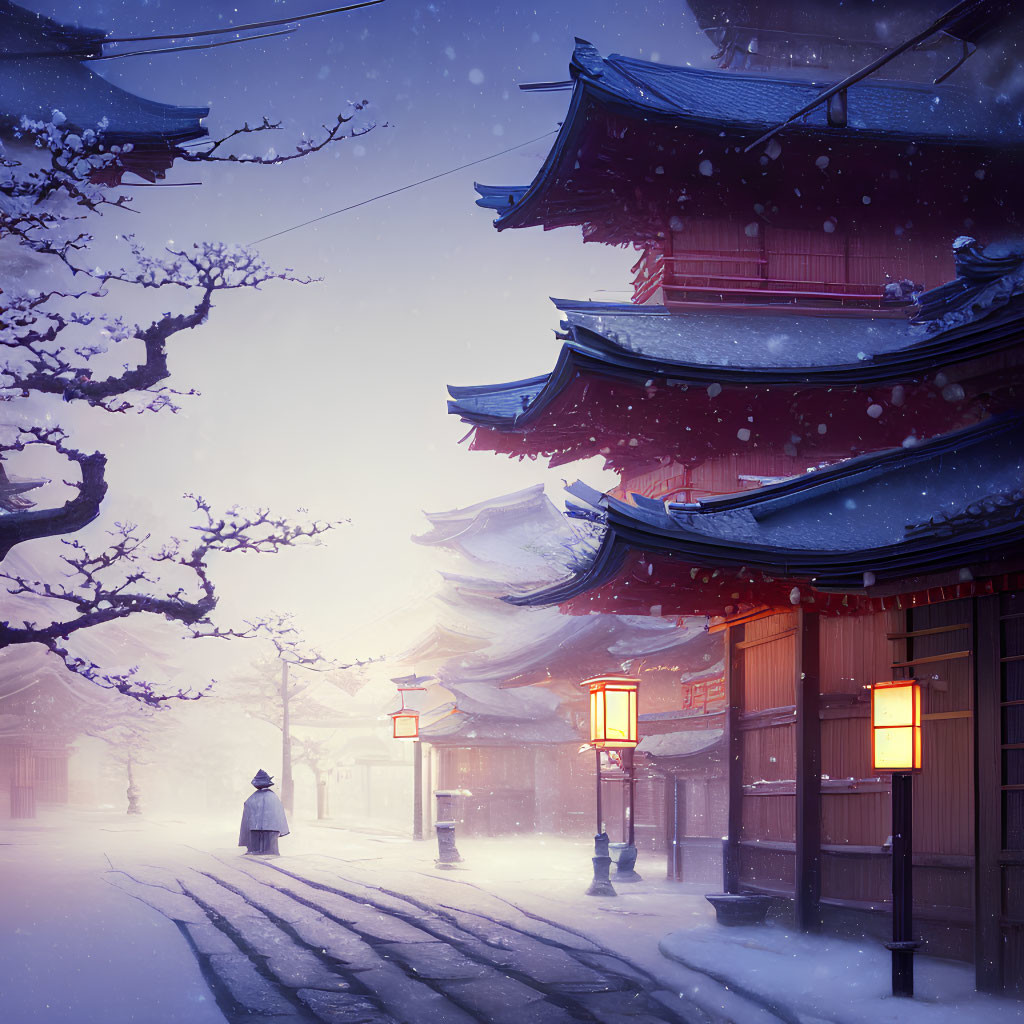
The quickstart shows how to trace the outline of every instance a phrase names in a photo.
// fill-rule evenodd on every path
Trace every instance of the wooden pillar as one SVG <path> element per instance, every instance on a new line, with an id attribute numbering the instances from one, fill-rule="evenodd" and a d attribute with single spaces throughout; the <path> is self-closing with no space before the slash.
<path id="1" fill-rule="evenodd" d="M 821 737 L 819 710 L 820 676 L 819 637 L 819 616 L 802 608 L 798 612 L 795 653 L 796 755 L 796 825 L 795 898 L 794 913 L 796 926 L 802 931 L 817 931 L 820 927 L 821 816 L 820 811 Z"/>
<path id="2" fill-rule="evenodd" d="M 1004 987 L 1002 956 L 1004 944 L 999 922 L 1002 904 L 1003 872 L 1000 862 L 1002 843 L 1000 703 L 1003 699 L 1000 639 L 1000 597 L 986 596 L 975 600 L 975 643 L 976 659 L 974 676 L 975 772 L 975 961 L 977 990 L 1000 993 Z"/>
<path id="3" fill-rule="evenodd" d="M 686 781 L 676 775 L 665 775 L 665 796 L 666 816 L 667 880 L 680 881 L 684 880 L 684 859 L 686 828 Z"/>
<path id="4" fill-rule="evenodd" d="M 742 737 L 739 727 L 739 721 L 744 699 L 743 673 L 744 669 L 744 652 L 736 646 L 745 638 L 745 626 L 741 624 L 726 627 L 726 681 L 729 709 L 726 720 L 726 733 L 728 796 L 727 838 L 723 846 L 723 879 L 725 893 L 735 893 L 739 891 L 740 870 L 739 855 L 739 844 L 742 828 L 743 774 L 742 751 Z"/>
<path id="5" fill-rule="evenodd" d="M 422 742 L 417 739 L 413 741 L 413 765 L 414 769 L 413 788 L 413 840 L 424 840 L 423 813 L 423 769 Z"/>
<path id="6" fill-rule="evenodd" d="M 290 699 L 288 661 L 281 660 L 282 670 L 280 689 L 280 693 L 282 705 L 282 718 L 281 722 L 282 738 L 282 761 L 281 800 L 287 814 L 291 815 L 294 811 L 294 784 L 292 772 L 292 764 L 290 722 Z"/>

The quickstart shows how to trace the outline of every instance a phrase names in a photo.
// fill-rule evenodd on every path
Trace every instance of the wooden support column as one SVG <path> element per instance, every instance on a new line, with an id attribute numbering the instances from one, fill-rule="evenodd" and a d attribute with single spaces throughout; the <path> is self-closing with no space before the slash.
<path id="1" fill-rule="evenodd" d="M 1002 843 L 1000 702 L 1003 698 L 1000 654 L 1000 597 L 988 596 L 975 600 L 975 639 L 976 661 L 974 674 L 975 774 L 976 783 L 975 802 L 975 950 L 976 986 L 980 991 L 1001 992 L 1004 987 L 1002 956 L 1004 944 L 1000 926 L 1003 880 L 1003 872 L 1000 862 Z"/>
<path id="2" fill-rule="evenodd" d="M 744 700 L 744 651 L 737 646 L 745 638 L 745 626 L 740 624 L 726 628 L 726 681 L 729 709 L 726 721 L 728 800 L 728 821 L 727 838 L 723 846 L 723 880 L 725 893 L 735 893 L 739 891 L 740 870 L 739 855 L 742 826 L 743 774 L 742 749 L 742 735 L 739 728 L 739 720 Z"/>
<path id="3" fill-rule="evenodd" d="M 803 931 L 815 931 L 820 928 L 821 824 L 820 803 L 821 737 L 819 711 L 820 675 L 819 640 L 819 616 L 802 608 L 798 612 L 797 632 L 795 649 L 796 761 L 796 798 L 795 903 L 794 910 L 796 926 Z"/>
<path id="4" fill-rule="evenodd" d="M 413 765 L 414 769 L 413 790 L 413 840 L 421 840 L 425 839 L 423 824 L 423 766 L 422 741 L 416 738 L 413 742 Z"/>
<path id="5" fill-rule="evenodd" d="M 667 880 L 684 881 L 684 856 L 686 832 L 686 797 L 685 793 L 686 781 L 675 775 L 665 775 L 665 795 L 667 854 Z"/>

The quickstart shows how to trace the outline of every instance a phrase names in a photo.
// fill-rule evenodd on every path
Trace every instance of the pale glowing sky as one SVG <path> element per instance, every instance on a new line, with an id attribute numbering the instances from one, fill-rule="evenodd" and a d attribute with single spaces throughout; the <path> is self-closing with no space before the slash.
<path id="1" fill-rule="evenodd" d="M 557 503 L 562 474 L 458 446 L 466 427 L 445 413 L 446 383 L 487 383 L 547 372 L 555 364 L 557 315 L 546 296 L 627 300 L 632 252 L 582 244 L 578 230 L 494 232 L 490 213 L 474 206 L 473 182 L 528 184 L 551 143 L 546 140 L 484 165 L 265 243 L 261 250 L 270 261 L 325 280 L 313 286 L 278 285 L 222 299 L 208 326 L 173 344 L 173 386 L 201 390 L 178 416 L 113 417 L 75 409 L 78 442 L 101 446 L 110 454 L 110 497 L 92 535 L 117 518 L 134 518 L 160 533 L 183 529 L 185 491 L 198 491 L 218 505 L 239 502 L 352 520 L 321 547 L 270 558 L 226 560 L 216 568 L 224 619 L 291 610 L 328 651 L 344 659 L 405 648 L 426 628 L 434 580 L 432 555 L 407 539 L 426 528 L 420 512 L 462 506 L 546 479 Z M 214 135 L 264 115 L 284 119 L 295 132 L 329 122 L 347 99 L 372 101 L 368 117 L 391 125 L 282 168 L 177 167 L 170 181 L 204 180 L 202 187 L 136 189 L 137 216 L 115 212 L 105 218 L 112 231 L 132 231 L 151 246 L 205 238 L 244 242 L 540 135 L 558 126 L 569 94 L 523 95 L 517 82 L 565 79 L 575 34 L 590 39 L 599 49 L 677 63 L 705 61 L 712 49 L 681 2 L 656 0 L 628 7 L 610 0 L 523 5 L 459 2 L 422 4 L 391 0 L 378 8 L 307 24 L 293 37 L 207 51 L 100 63 L 100 73 L 154 100 L 212 106 L 207 124 Z M 317 9 L 316 2 L 207 2 L 53 1 L 37 9 L 123 34 L 159 32 L 231 22 Z M 223 659 L 246 664 L 257 652 L 208 642 L 197 655 L 212 673 Z M 564 471 L 600 487 L 614 481 L 592 463 Z M 285 132 L 254 148 L 286 150 Z"/>

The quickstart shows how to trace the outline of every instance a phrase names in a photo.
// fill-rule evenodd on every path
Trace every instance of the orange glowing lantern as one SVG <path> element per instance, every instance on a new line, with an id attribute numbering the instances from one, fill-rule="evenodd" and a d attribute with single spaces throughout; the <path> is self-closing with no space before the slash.
<path id="1" fill-rule="evenodd" d="M 913 680 L 897 680 L 875 683 L 871 689 L 872 770 L 881 773 L 918 773 L 922 770 L 921 686 Z"/>
<path id="2" fill-rule="evenodd" d="M 417 740 L 419 733 L 419 712 L 412 709 L 404 708 L 398 711 L 390 713 L 393 724 L 393 738 Z"/>
<path id="3" fill-rule="evenodd" d="M 581 685 L 589 687 L 590 697 L 590 709 L 591 747 L 598 749 L 619 749 L 636 747 L 638 740 L 637 728 L 638 714 L 638 679 L 624 676 L 600 676 L 585 681 Z"/>
<path id="4" fill-rule="evenodd" d="M 430 681 L 434 677 L 414 675 L 393 678 L 401 703 L 399 710 L 389 713 L 393 723 L 393 738 L 404 740 L 418 740 L 419 734 L 419 721 L 420 713 L 417 708 L 411 708 L 406 705 L 406 695 L 410 693 L 418 693 L 425 692 L 425 687 L 420 684 Z"/>

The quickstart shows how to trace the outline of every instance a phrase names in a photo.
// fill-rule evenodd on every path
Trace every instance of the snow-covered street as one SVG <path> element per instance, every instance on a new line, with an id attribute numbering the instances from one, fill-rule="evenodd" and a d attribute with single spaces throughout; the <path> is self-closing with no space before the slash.
<path id="1" fill-rule="evenodd" d="M 1 904 L 7 928 L 2 951 L 5 1020 L 27 1024 L 46 1020 L 72 1024 L 244 1020 L 350 1022 L 586 1021 L 683 1022 L 927 1022 L 1016 1021 L 1024 1012 L 1019 1003 L 976 995 L 968 966 L 920 958 L 917 997 L 911 1002 L 888 996 L 888 953 L 874 942 L 800 937 L 778 926 L 722 929 L 697 888 L 663 881 L 661 858 L 641 858 L 642 883 L 618 885 L 618 898 L 587 898 L 590 845 L 560 837 L 458 840 L 464 862 L 450 871 L 434 867 L 434 843 L 305 823 L 283 840 L 280 858 L 247 858 L 232 843 L 231 829 L 212 823 L 136 820 L 108 812 L 50 814 L 36 823 L 3 828 L 0 851 L 5 881 Z"/>

